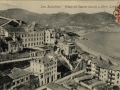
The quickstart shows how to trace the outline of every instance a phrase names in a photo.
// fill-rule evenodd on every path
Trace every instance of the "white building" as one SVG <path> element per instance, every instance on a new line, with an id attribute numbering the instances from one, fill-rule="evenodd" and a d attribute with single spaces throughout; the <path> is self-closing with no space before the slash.
<path id="1" fill-rule="evenodd" d="M 59 43 L 59 46 L 62 51 L 63 49 L 64 54 L 66 55 L 70 55 L 75 54 L 75 45 L 73 43 L 61 42 L 63 43 Z"/>
<path id="2" fill-rule="evenodd" d="M 48 29 L 50 30 L 45 30 L 45 43 L 48 44 L 54 44 L 56 40 L 55 37 L 55 33 L 54 29 Z"/>
<path id="3" fill-rule="evenodd" d="M 1 39 L 3 37 L 8 37 L 8 32 L 2 27 L 0 27 L 0 35 Z"/>
<path id="4" fill-rule="evenodd" d="M 86 73 L 87 73 L 91 74 L 95 76 L 99 79 L 106 82 L 110 85 L 118 85 L 119 87 L 120 83 L 120 66 L 119 65 L 115 65 L 110 62 L 111 61 L 106 61 L 98 59 L 90 59 L 92 60 L 88 60 L 87 66 L 86 69 Z"/>
<path id="5" fill-rule="evenodd" d="M 18 68 L 14 68 L 10 71 L 13 72 L 7 75 L 11 78 L 12 78 L 13 82 L 13 86 L 10 88 L 15 89 L 17 86 L 22 85 L 30 81 L 30 77 L 31 73 L 28 72 Z"/>
<path id="6" fill-rule="evenodd" d="M 53 56 L 47 55 L 46 56 L 33 60 L 30 61 L 30 68 L 32 73 L 33 71 L 34 75 L 39 76 L 39 85 L 42 86 L 51 82 L 57 80 L 57 61 Z"/>

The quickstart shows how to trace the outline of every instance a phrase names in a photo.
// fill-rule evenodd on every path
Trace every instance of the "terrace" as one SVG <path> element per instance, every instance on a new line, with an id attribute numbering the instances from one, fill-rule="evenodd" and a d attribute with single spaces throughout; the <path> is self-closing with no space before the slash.
<path id="1" fill-rule="evenodd" d="M 30 57 L 30 53 L 33 52 L 37 51 L 38 50 L 28 48 L 24 48 L 23 51 L 22 51 L 15 53 L 1 54 L 0 57 L 0 62 L 8 61 L 13 60 L 19 59 L 28 58 Z"/>

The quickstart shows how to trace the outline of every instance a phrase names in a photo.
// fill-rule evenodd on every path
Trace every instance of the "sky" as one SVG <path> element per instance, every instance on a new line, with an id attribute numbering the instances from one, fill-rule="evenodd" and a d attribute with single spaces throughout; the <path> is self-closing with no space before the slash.
<path id="1" fill-rule="evenodd" d="M 19 8 L 27 10 L 33 12 L 42 14 L 43 13 L 49 14 L 53 13 L 64 12 L 72 14 L 83 12 L 87 13 L 91 13 L 104 12 L 104 11 L 109 13 L 113 14 L 114 9 L 115 11 L 115 6 L 118 5 L 119 2 L 117 1 L 54 1 L 56 0 L 50 1 L 26 1 L 28 0 L 24 1 L 19 1 L 20 0 L 16 1 L 0 1 L 0 10 L 4 10 L 12 8 Z M 49 6 L 48 5 L 57 6 L 60 8 L 46 8 Z M 64 6 L 70 6 L 69 8 L 67 7 L 67 8 Z M 78 7 L 80 6 L 83 8 Z M 43 7 L 40 6 L 45 6 Z M 76 7 L 73 6 L 78 6 Z"/>

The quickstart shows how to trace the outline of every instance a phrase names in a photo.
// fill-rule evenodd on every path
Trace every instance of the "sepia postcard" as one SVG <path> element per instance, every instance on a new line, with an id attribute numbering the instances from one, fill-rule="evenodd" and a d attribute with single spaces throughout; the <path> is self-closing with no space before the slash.
<path id="1" fill-rule="evenodd" d="M 104 0 L 70 0 L 23 0 L 0 0 L 0 90 L 120 90 L 120 1 Z"/>

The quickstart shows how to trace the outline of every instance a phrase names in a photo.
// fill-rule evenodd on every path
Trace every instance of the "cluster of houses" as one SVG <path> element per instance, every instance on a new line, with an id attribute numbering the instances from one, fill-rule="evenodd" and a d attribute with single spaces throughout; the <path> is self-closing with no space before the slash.
<path id="1" fill-rule="evenodd" d="M 20 26 L 16 28 L 8 28 L 0 27 L 0 39 L 1 45 L 0 50 L 1 54 L 16 53 L 24 54 L 27 52 L 29 52 L 29 57 L 37 57 L 35 58 L 30 60 L 30 66 L 28 70 L 25 70 L 17 68 L 13 68 L 10 73 L 9 73 L 5 75 L 0 75 L 0 90 L 20 90 L 17 88 L 20 88 L 24 90 L 25 87 L 29 87 L 34 89 L 36 87 L 42 86 L 52 82 L 56 81 L 60 75 L 61 74 L 57 71 L 57 67 L 58 61 L 55 54 L 59 54 L 64 56 L 67 60 L 75 59 L 77 56 L 76 60 L 77 59 L 83 60 L 84 58 L 86 64 L 84 66 L 85 69 L 87 74 L 93 75 L 96 78 L 103 81 L 108 84 L 111 85 L 120 85 L 120 66 L 118 65 L 113 64 L 110 60 L 106 61 L 102 59 L 94 58 L 90 58 L 90 55 L 86 55 L 85 53 L 81 55 L 78 51 L 75 44 L 71 41 L 75 39 L 67 34 L 71 33 L 64 34 L 66 33 L 63 33 L 63 37 L 60 37 L 59 40 L 60 40 L 56 46 L 57 46 L 57 50 L 54 53 L 52 52 L 48 49 L 43 46 L 48 45 L 55 45 L 56 39 L 56 35 L 59 33 L 56 33 L 54 29 L 50 29 L 40 30 L 40 27 L 34 23 L 33 23 L 29 25 Z M 49 89 L 47 90 L 56 90 L 57 87 L 54 87 L 54 89 L 50 89 L 53 84 L 53 83 L 48 85 Z M 69 61 L 68 63 L 71 62 L 73 61 Z M 70 90 L 68 89 L 63 89 L 66 90 Z M 75 56 L 74 58 L 73 58 L 71 57 Z M 57 85 L 60 87 L 63 87 L 61 86 Z M 83 61 L 82 64 L 84 64 Z M 45 53 L 48 52 L 50 53 Z"/>
<path id="2" fill-rule="evenodd" d="M 30 24 L 32 25 L 25 25 L 20 27 L 14 28 L 10 27 L 8 28 L 0 27 L 0 33 L 1 31 L 0 36 L 2 38 L 0 38 L 2 42 L 1 44 L 2 46 L 0 49 L 1 52 L 12 53 L 18 52 L 23 50 L 21 49 L 23 48 L 32 48 L 38 46 L 44 46 L 46 44 L 54 44 L 56 40 L 55 37 L 56 34 L 55 33 L 54 29 L 40 30 L 39 31 L 39 26 L 38 26 L 34 23 Z M 12 30 L 9 29 L 11 28 Z"/>
<path id="3" fill-rule="evenodd" d="M 110 60 L 104 61 L 106 60 L 96 59 L 90 59 L 87 61 L 86 72 L 86 73 L 94 75 L 95 77 L 105 82 L 110 85 L 118 85 L 119 87 L 120 83 L 120 66 L 118 65 L 113 64 Z"/>
<path id="4" fill-rule="evenodd" d="M 38 77 L 34 77 L 32 74 L 32 73 L 29 72 L 22 69 L 17 68 L 13 68 L 9 74 L 4 75 L 0 75 L 0 79 L 1 77 L 0 82 L 0 90 L 18 90 L 19 86 L 22 85 L 27 86 L 31 86 L 27 84 L 30 84 L 30 82 L 37 82 L 31 85 L 33 85 L 33 88 L 40 86 L 36 84 L 38 83 Z"/>

